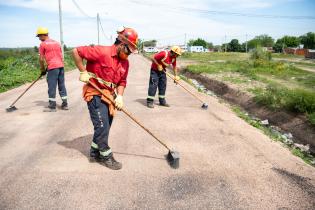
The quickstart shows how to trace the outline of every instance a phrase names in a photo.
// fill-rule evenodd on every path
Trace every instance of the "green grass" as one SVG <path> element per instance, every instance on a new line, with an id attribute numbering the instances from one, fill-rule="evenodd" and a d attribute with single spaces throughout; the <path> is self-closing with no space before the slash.
<path id="1" fill-rule="evenodd" d="M 286 54 L 278 53 L 274 53 L 273 52 L 272 57 L 277 58 L 304 58 L 304 56 L 291 54 Z"/>
<path id="2" fill-rule="evenodd" d="M 253 93 L 257 102 L 275 110 L 282 110 L 282 109 L 298 113 L 304 113 L 308 118 L 310 123 L 315 124 L 315 74 L 298 68 L 291 64 L 277 61 L 271 61 L 260 59 L 255 60 L 245 60 L 241 61 L 235 60 L 229 60 L 225 62 L 206 63 L 202 62 L 196 65 L 191 65 L 187 66 L 187 70 L 193 73 L 222 74 L 232 72 L 240 74 L 245 79 L 226 77 L 228 76 L 223 76 L 223 80 L 233 82 L 231 83 L 238 84 L 248 82 L 249 79 L 258 81 L 264 84 L 268 87 L 265 89 L 260 88 L 249 91 Z M 203 59 L 208 55 L 199 55 Z"/>
<path id="3" fill-rule="evenodd" d="M 25 83 L 30 82 L 34 80 L 39 76 L 40 72 L 38 58 L 38 54 L 33 51 L 27 51 L 26 53 L 16 52 L 1 52 L 0 55 L 0 93 L 21 85 Z M 65 53 L 65 69 L 66 71 L 74 69 L 75 67 L 73 59 L 71 57 L 70 53 Z"/>
<path id="4" fill-rule="evenodd" d="M 239 107 L 237 106 L 233 106 L 232 109 L 238 116 L 251 125 L 261 130 L 264 134 L 268 136 L 275 141 L 277 141 L 281 142 L 287 146 L 290 150 L 292 154 L 301 158 L 304 162 L 313 166 L 314 166 L 311 162 L 315 160 L 315 157 L 314 157 L 308 153 L 304 152 L 297 148 L 296 148 L 292 145 L 288 144 L 279 132 L 276 132 L 269 127 L 267 127 L 263 125 L 257 120 L 252 119 L 250 116 Z"/>
<path id="5" fill-rule="evenodd" d="M 245 53 L 230 53 L 218 52 L 200 53 L 190 53 L 186 52 L 178 59 L 185 59 L 197 61 L 202 62 L 214 61 L 221 60 L 227 61 L 246 60 L 249 56 L 249 55 Z"/>

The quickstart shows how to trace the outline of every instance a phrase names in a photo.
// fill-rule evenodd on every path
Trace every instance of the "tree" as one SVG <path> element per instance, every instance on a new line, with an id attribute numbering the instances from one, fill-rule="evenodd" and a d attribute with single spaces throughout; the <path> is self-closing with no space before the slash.
<path id="1" fill-rule="evenodd" d="M 189 39 L 188 46 L 203 46 L 204 48 L 208 48 L 208 43 L 203 39 L 199 38 L 195 40 L 192 39 L 190 41 Z"/>
<path id="2" fill-rule="evenodd" d="M 213 43 L 212 42 L 208 42 L 207 45 L 208 50 L 209 49 L 213 49 L 214 47 Z"/>
<path id="3" fill-rule="evenodd" d="M 236 39 L 232 39 L 228 44 L 227 48 L 229 52 L 239 52 L 241 49 L 241 45 L 240 45 L 238 40 Z"/>
<path id="4" fill-rule="evenodd" d="M 248 42 L 248 48 L 252 49 L 258 47 L 256 46 L 268 47 L 272 47 L 274 44 L 274 39 L 266 34 L 262 34 L 262 35 L 257 36 L 253 39 L 249 41 Z"/>
<path id="5" fill-rule="evenodd" d="M 157 41 L 155 40 L 149 40 L 147 41 L 143 41 L 143 46 L 146 47 L 156 47 Z"/>
<path id="6" fill-rule="evenodd" d="M 38 53 L 39 51 L 38 47 L 36 46 L 34 46 L 34 52 Z"/>
<path id="7" fill-rule="evenodd" d="M 305 49 L 315 49 L 315 33 L 311 32 L 308 32 L 308 33 L 300 37 L 301 41 L 301 42 L 304 46 Z"/>
<path id="8" fill-rule="evenodd" d="M 64 51 L 68 51 L 68 46 L 67 48 L 66 44 L 64 44 Z"/>
<path id="9" fill-rule="evenodd" d="M 288 47 L 298 47 L 300 43 L 300 39 L 298 37 L 292 36 L 283 36 L 283 37 L 277 40 L 273 48 L 274 48 L 275 52 L 282 52 L 283 50 L 283 48 Z"/>

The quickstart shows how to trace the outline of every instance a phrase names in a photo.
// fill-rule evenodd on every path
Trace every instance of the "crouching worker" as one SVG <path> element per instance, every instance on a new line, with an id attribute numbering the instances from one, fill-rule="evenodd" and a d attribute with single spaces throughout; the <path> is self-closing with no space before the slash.
<path id="1" fill-rule="evenodd" d="M 128 57 L 129 55 L 137 50 L 138 33 L 134 29 L 130 28 L 122 28 L 118 33 L 115 43 L 111 46 L 84 46 L 78 47 L 73 50 L 73 55 L 76 65 L 80 72 L 80 76 L 79 80 L 86 83 L 83 87 L 83 97 L 86 102 L 94 128 L 94 134 L 90 150 L 90 156 L 92 160 L 95 160 L 109 168 L 114 170 L 118 170 L 122 168 L 122 164 L 115 160 L 111 149 L 108 140 L 110 128 L 114 117 L 115 110 L 121 110 L 123 106 L 123 95 L 126 84 L 129 66 Z M 88 83 L 90 82 L 96 84 L 107 96 L 115 101 L 115 104 L 113 104 Z M 83 64 L 83 58 L 87 61 L 86 68 Z"/>

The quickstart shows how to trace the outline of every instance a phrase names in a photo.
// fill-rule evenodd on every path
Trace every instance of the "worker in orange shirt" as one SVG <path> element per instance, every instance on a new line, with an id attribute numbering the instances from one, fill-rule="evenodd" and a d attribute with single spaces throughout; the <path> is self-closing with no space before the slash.
<path id="1" fill-rule="evenodd" d="M 155 96 L 157 89 L 159 90 L 159 105 L 168 107 L 170 105 L 166 102 L 165 97 L 167 81 L 166 72 L 165 74 L 166 68 L 170 65 L 172 65 L 174 73 L 174 82 L 176 83 L 181 79 L 178 75 L 178 70 L 176 67 L 176 58 L 181 55 L 181 48 L 178 46 L 173 46 L 170 51 L 165 50 L 160 52 L 156 54 L 151 58 L 152 62 L 150 74 L 149 86 L 148 90 L 147 105 L 150 108 L 154 108 L 154 104 L 153 104 Z"/>
<path id="2" fill-rule="evenodd" d="M 48 93 L 49 103 L 48 107 L 44 111 L 52 112 L 56 112 L 56 89 L 58 83 L 58 87 L 60 98 L 61 96 L 62 102 L 61 109 L 68 110 L 67 91 L 66 92 L 64 73 L 64 66 L 62 53 L 61 46 L 58 42 L 49 38 L 48 33 L 48 29 L 40 26 L 37 30 L 37 36 L 41 42 L 39 49 L 40 59 L 39 59 L 42 75 L 45 75 L 47 72 Z"/>
<path id="3" fill-rule="evenodd" d="M 115 109 L 121 110 L 123 106 L 123 95 L 127 82 L 127 78 L 129 67 L 128 56 L 132 53 L 137 51 L 138 34 L 133 28 L 121 28 L 118 32 L 117 30 L 118 35 L 115 42 L 112 46 L 84 46 L 78 47 L 73 50 L 73 55 L 75 63 L 80 72 L 80 76 L 79 80 L 86 83 L 83 88 L 83 96 L 87 104 L 92 122 L 94 127 L 94 134 L 90 150 L 90 157 L 109 168 L 114 170 L 118 170 L 122 168 L 122 164 L 118 162 L 114 159 L 113 154 L 108 142 L 109 133 L 115 111 Z M 92 82 L 98 86 L 107 96 L 115 101 L 115 104 L 113 104 L 94 88 L 88 82 Z M 86 68 L 83 64 L 83 58 L 87 61 Z"/>

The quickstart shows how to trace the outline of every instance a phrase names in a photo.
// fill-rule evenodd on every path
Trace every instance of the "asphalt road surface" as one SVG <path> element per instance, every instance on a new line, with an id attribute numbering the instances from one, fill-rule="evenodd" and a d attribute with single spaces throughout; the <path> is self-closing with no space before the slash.
<path id="1" fill-rule="evenodd" d="M 252 127 L 234 114 L 226 105 L 219 103 L 218 99 L 201 94 L 187 84 L 185 86 L 199 95 L 210 105 L 208 110 L 202 110 L 199 102 L 169 80 L 167 90 L 167 99 L 171 107 L 167 108 L 156 105 L 154 109 L 148 109 L 145 105 L 148 83 L 150 63 L 138 54 L 130 57 L 131 66 L 127 89 L 124 99 L 126 108 L 158 136 L 180 153 L 180 168 L 176 170 L 170 168 L 165 159 L 167 150 L 121 112 L 115 117 L 110 136 L 110 143 L 117 159 L 124 164 L 121 171 L 113 171 L 96 163 L 90 163 L 88 157 L 93 131 L 86 104 L 81 97 L 82 83 L 78 81 L 79 72 L 75 71 L 67 73 L 66 78 L 70 107 L 69 111 L 59 110 L 55 113 L 47 113 L 42 111 L 47 104 L 47 85 L 45 80 L 39 81 L 16 105 L 19 109 L 12 113 L 6 113 L 5 108 L 25 89 L 26 85 L 7 92 L 0 95 L 0 209 L 300 209 L 315 209 L 315 169 L 291 154 L 289 150 L 265 136 L 262 132 Z"/>

